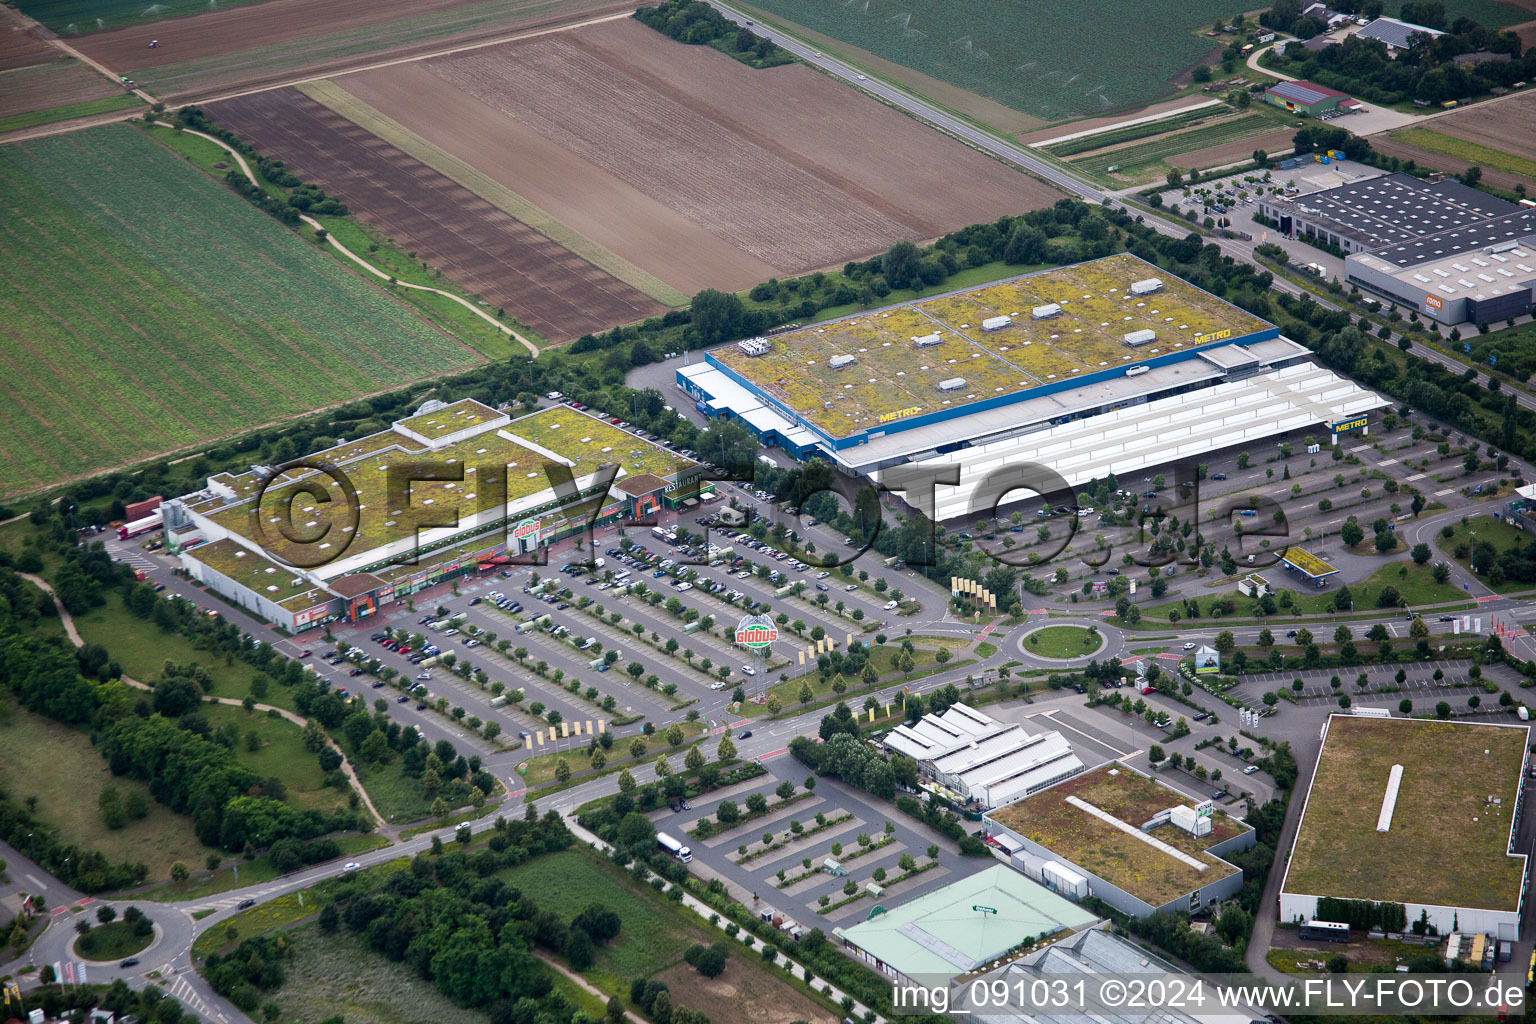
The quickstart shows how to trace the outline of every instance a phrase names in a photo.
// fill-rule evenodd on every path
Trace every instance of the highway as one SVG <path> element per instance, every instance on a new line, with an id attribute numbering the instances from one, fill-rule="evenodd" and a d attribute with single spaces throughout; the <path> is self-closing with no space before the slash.
<path id="1" fill-rule="evenodd" d="M 711 0 L 712 5 L 731 21 L 750 27 L 755 34 L 766 38 L 815 67 L 844 80 L 855 87 L 907 112 L 991 154 L 1023 168 L 1030 173 L 1090 202 L 1099 203 L 1109 197 L 1104 190 L 1032 154 L 1027 148 L 1007 141 L 943 110 L 939 107 L 876 77 L 869 77 L 854 66 L 816 50 L 795 38 L 768 26 L 759 24 L 746 14 L 716 0 Z"/>

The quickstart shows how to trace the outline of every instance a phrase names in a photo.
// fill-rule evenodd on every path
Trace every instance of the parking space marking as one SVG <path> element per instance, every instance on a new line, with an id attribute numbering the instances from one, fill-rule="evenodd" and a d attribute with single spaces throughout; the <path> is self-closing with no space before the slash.
<path id="1" fill-rule="evenodd" d="M 1435 497 L 1442 497 L 1456 492 L 1454 488 L 1446 488 L 1435 492 Z"/>

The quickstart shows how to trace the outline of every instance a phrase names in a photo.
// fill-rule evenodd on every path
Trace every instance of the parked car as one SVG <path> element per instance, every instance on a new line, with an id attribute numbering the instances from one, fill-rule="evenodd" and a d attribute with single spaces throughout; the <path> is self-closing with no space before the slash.
<path id="1" fill-rule="evenodd" d="M 1258 765 L 1249 765 L 1243 769 L 1243 774 L 1247 775 L 1251 775 L 1258 772 L 1260 769 Z"/>

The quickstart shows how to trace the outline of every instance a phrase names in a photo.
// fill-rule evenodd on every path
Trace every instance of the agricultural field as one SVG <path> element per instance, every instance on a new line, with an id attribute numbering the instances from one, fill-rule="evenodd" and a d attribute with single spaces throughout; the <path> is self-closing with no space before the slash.
<path id="1" fill-rule="evenodd" d="M 236 6 L 252 0 L 215 0 L 211 4 L 205 0 L 168 0 L 147 4 L 142 0 L 22 0 L 17 5 L 18 9 L 62 35 L 82 34 L 125 25 L 138 24 Z"/>
<path id="2" fill-rule="evenodd" d="M 1068 161 L 1073 167 L 1099 180 L 1121 185 L 1145 182 L 1161 177 L 1178 159 L 1179 154 L 1233 145 L 1255 148 L 1253 142 L 1263 136 L 1272 136 L 1278 126 L 1275 118 L 1259 113 L 1232 113 L 1218 119 L 1173 131 L 1145 140 L 1109 146 L 1076 156 Z M 1244 153 L 1231 159 L 1243 159 Z"/>
<path id="3" fill-rule="evenodd" d="M 1190 30 L 1233 15 L 1231 7 L 1212 0 L 1153 8 L 1126 0 L 1109 3 L 1072 2 L 1030 6 L 1025 17 L 1018 5 L 996 4 L 957 5 L 940 0 L 867 0 L 863 3 L 825 3 L 820 0 L 754 0 L 754 7 L 776 18 L 804 27 L 1049 123 L 1145 105 L 1174 92 L 1174 78 L 1206 55 L 1214 45 Z"/>
<path id="4" fill-rule="evenodd" d="M 1152 137 L 1212 120 L 1229 112 L 1231 108 L 1219 103 L 1181 111 L 1154 121 L 1141 121 L 1120 127 L 1103 130 L 1058 142 L 1041 144 L 1037 147 L 1057 158 L 1066 158 L 1095 150 Z"/>
<path id="5" fill-rule="evenodd" d="M 42 37 L 40 32 L 8 7 L 0 7 L 0 74 L 5 85 L 0 91 L 0 133 L 49 122 L 142 104 L 141 100 L 127 93 L 110 78 L 65 54 Z"/>
<path id="6" fill-rule="evenodd" d="M 1521 183 L 1529 187 L 1536 186 L 1536 91 L 1505 99 L 1478 104 L 1429 120 L 1422 125 L 1391 132 L 1390 141 L 1418 152 L 1418 162 L 1456 172 L 1464 171 L 1468 166 L 1481 166 L 1485 181 L 1508 188 Z"/>
<path id="7" fill-rule="evenodd" d="M 0 425 L 9 442 L 0 458 L 0 487 L 6 496 L 34 491 L 80 475 L 195 446 L 281 418 L 477 363 L 480 357 L 130 126 L 114 125 L 10 145 L 0 156 L 0 354 L 11 392 Z"/>
<path id="8" fill-rule="evenodd" d="M 283 89 L 257 93 L 206 107 L 207 114 L 268 155 L 279 157 L 301 178 L 319 185 L 348 204 L 356 216 L 453 278 L 460 286 L 508 312 L 553 342 L 560 342 L 661 313 L 664 305 L 585 260 L 445 174 L 380 141 L 365 128 L 294 89 Z"/>
<path id="9" fill-rule="evenodd" d="M 434 151 L 462 162 L 580 239 L 689 295 L 705 287 L 740 289 L 767 278 L 803 272 L 878 253 L 899 239 L 929 239 L 957 227 L 1050 204 L 1057 192 L 933 132 L 903 115 L 797 65 L 755 71 L 710 48 L 684 46 L 627 18 L 448 57 L 347 75 L 305 91 L 367 126 L 394 124 L 415 138 L 389 142 L 416 155 Z"/>
<path id="10" fill-rule="evenodd" d="M 0 779 L 6 780 L 6 790 L 16 799 L 37 797 L 37 816 L 55 828 L 62 840 L 100 851 L 110 862 L 141 862 L 149 866 L 148 882 L 169 880 L 172 863 L 200 864 L 210 851 L 196 838 L 191 820 L 154 801 L 144 783 L 112 776 L 105 761 L 84 733 L 12 705 L 0 720 Z M 116 830 L 106 827 L 98 804 L 102 791 L 110 785 L 124 798 L 135 792 L 145 797 L 149 814 Z"/>
<path id="11" fill-rule="evenodd" d="M 359 62 L 359 58 L 417 54 L 519 30 L 531 30 L 590 17 L 626 15 L 635 5 L 604 0 L 329 0 L 321 5 L 309 0 L 270 0 L 242 5 L 236 0 L 170 0 L 174 3 L 201 4 L 199 12 L 156 27 L 160 47 L 147 48 L 145 27 L 137 24 L 70 39 L 82 52 L 169 101 L 216 89 L 297 80 Z M 55 0 L 61 13 L 103 6 L 92 0 Z M 50 15 L 50 24 L 66 36 L 83 30 L 81 21 L 72 14 L 63 25 L 54 24 L 60 15 Z M 155 4 L 138 11 L 165 10 L 164 5 Z M 112 10 L 127 0 L 109 0 Z"/>

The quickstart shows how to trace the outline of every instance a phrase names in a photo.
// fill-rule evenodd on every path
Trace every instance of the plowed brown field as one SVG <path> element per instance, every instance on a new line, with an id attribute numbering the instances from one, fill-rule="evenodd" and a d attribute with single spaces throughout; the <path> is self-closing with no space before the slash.
<path id="1" fill-rule="evenodd" d="M 124 92 L 99 73 L 80 62 L 68 59 L 9 71 L 0 81 L 0 117 L 28 111 L 42 110 L 120 94 Z"/>
<path id="2" fill-rule="evenodd" d="M 0 71 L 33 66 L 62 59 L 64 54 L 48 43 L 43 37 L 45 30 L 29 21 L 10 8 L 0 6 Z"/>
<path id="3" fill-rule="evenodd" d="M 123 91 L 106 77 L 82 63 L 69 57 L 48 42 L 45 36 L 47 30 L 36 25 L 13 10 L 0 5 L 0 113 L 2 117 L 22 112 L 46 109 L 119 94 Z"/>
<path id="4" fill-rule="evenodd" d="M 709 48 L 683 46 L 626 19 L 433 60 L 344 76 L 336 84 L 432 143 L 466 161 L 592 240 L 689 293 L 703 286 L 738 289 L 775 274 L 797 273 L 871 255 L 899 240 L 930 238 L 960 226 L 1048 205 L 1061 194 L 801 65 L 754 71 Z"/>
<path id="5" fill-rule="evenodd" d="M 563 341 L 662 312 L 664 307 L 536 232 L 438 172 L 422 164 L 329 109 L 289 88 L 211 104 L 207 113 L 267 154 L 284 159 L 295 173 L 340 197 L 357 215 L 491 303 L 502 307 L 553 342 Z"/>

